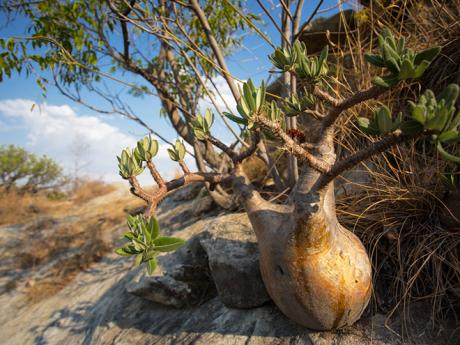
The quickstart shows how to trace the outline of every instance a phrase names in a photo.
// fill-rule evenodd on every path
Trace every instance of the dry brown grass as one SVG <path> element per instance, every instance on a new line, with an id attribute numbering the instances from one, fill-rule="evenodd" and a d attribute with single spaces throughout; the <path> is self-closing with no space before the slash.
<path id="1" fill-rule="evenodd" d="M 20 194 L 12 192 L 7 194 L 3 193 L 0 193 L 0 225 L 9 224 L 16 224 L 25 223 L 35 218 L 41 214 L 48 214 L 55 215 L 66 211 L 71 204 L 71 202 L 51 200 L 44 194 Z"/>
<path id="2" fill-rule="evenodd" d="M 34 303 L 52 296 L 72 281 L 80 271 L 86 269 L 99 260 L 113 247 L 112 240 L 120 235 L 116 232 L 125 222 L 127 210 L 139 207 L 141 203 L 129 195 L 108 195 L 106 199 L 93 202 L 94 199 L 115 190 L 114 186 L 96 181 L 86 181 L 79 186 L 73 195 L 61 200 L 51 200 L 44 195 L 38 194 L 32 195 L 4 194 L 0 196 L 1 224 L 28 223 L 27 228 L 17 235 L 22 245 L 9 248 L 3 258 L 14 257 L 14 266 L 10 269 L 27 270 L 27 279 L 25 294 L 27 301 Z M 12 287 L 21 286 L 18 282 L 13 282 Z M 46 272 L 42 272 L 42 267 L 47 267 Z"/>
<path id="3" fill-rule="evenodd" d="M 79 183 L 77 188 L 72 192 L 72 200 L 75 204 L 80 205 L 96 197 L 100 196 L 105 195 L 115 190 L 115 187 L 112 185 L 99 180 L 84 180 Z"/>
<path id="4" fill-rule="evenodd" d="M 346 227 L 356 232 L 364 242 L 372 258 L 375 284 L 374 298 L 375 306 L 388 313 L 389 318 L 397 313 L 402 313 L 404 321 L 403 328 L 396 330 L 406 336 L 410 336 L 408 325 L 411 318 L 410 307 L 414 301 L 424 301 L 431 305 L 433 327 L 448 315 L 456 317 L 460 309 L 460 227 L 448 229 L 440 225 L 440 214 L 445 211 L 444 200 L 446 189 L 441 183 L 440 177 L 450 165 L 439 158 L 428 139 L 401 146 L 358 167 L 366 171 L 370 181 L 362 185 L 351 182 L 356 193 L 338 197 L 338 212 L 340 220 Z M 352 31 L 345 26 L 346 45 L 333 47 L 336 62 L 335 77 L 339 82 L 334 91 L 341 97 L 370 86 L 372 77 L 376 75 L 376 70 L 368 68 L 364 60 L 364 53 L 375 47 L 376 34 L 385 26 L 408 37 L 408 44 L 416 49 L 437 45 L 443 46 L 442 54 L 433 64 L 422 81 L 402 85 L 379 99 L 353 108 L 344 115 L 339 126 L 337 143 L 339 155 L 343 156 L 356 151 L 374 139 L 364 137 L 355 124 L 357 116 L 370 115 L 372 108 L 380 102 L 392 106 L 394 112 L 406 109 L 407 100 L 416 98 L 417 94 L 427 86 L 439 92 L 447 83 L 460 80 L 458 65 L 460 58 L 460 0 L 448 1 L 430 0 L 422 1 L 391 2 L 391 6 L 379 7 L 376 1 L 372 1 L 373 7 L 359 14 L 360 22 L 357 29 Z"/>

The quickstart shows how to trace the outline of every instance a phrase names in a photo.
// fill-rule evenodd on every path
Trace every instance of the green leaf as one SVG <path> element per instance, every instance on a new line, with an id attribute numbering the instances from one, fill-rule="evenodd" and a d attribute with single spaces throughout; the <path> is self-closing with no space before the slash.
<path id="1" fill-rule="evenodd" d="M 214 121 L 214 116 L 212 112 L 208 109 L 207 109 L 205 113 L 205 119 L 208 129 L 211 128 L 212 125 Z"/>
<path id="2" fill-rule="evenodd" d="M 159 223 L 155 217 L 151 217 L 149 221 L 149 225 L 148 225 L 151 235 L 151 237 L 154 241 L 154 239 L 158 238 L 160 231 Z"/>
<path id="3" fill-rule="evenodd" d="M 451 123 L 449 125 L 449 129 L 452 130 L 457 129 L 457 128 L 460 124 L 460 111 L 453 119 Z"/>
<path id="4" fill-rule="evenodd" d="M 176 154 L 176 151 L 170 148 L 167 149 L 170 159 L 174 161 L 178 161 L 179 160 Z"/>
<path id="5" fill-rule="evenodd" d="M 129 256 L 133 255 L 131 253 L 127 253 L 123 247 L 120 247 L 115 249 L 115 253 L 121 256 Z"/>
<path id="6" fill-rule="evenodd" d="M 143 258 L 143 254 L 141 253 L 136 255 L 135 264 L 136 267 L 140 265 L 142 262 Z"/>
<path id="7" fill-rule="evenodd" d="M 400 128 L 404 135 L 414 135 L 423 131 L 424 129 L 423 125 L 419 122 L 415 120 L 408 120 L 410 121 L 403 122 L 400 127 Z"/>
<path id="8" fill-rule="evenodd" d="M 372 81 L 373 84 L 378 86 L 382 86 L 383 87 L 388 88 L 392 86 L 398 82 L 398 77 L 394 75 L 387 75 L 389 76 L 379 77 L 375 77 Z"/>
<path id="9" fill-rule="evenodd" d="M 232 121 L 239 124 L 243 125 L 247 125 L 247 120 L 236 116 L 232 114 L 227 112 L 223 112 L 223 115 L 230 119 Z"/>
<path id="10" fill-rule="evenodd" d="M 417 54 L 416 54 L 414 62 L 415 65 L 419 65 L 423 60 L 430 62 L 438 55 L 441 49 L 439 48 L 441 47 L 433 47 L 424 50 L 421 52 Z"/>
<path id="11" fill-rule="evenodd" d="M 387 59 L 385 64 L 388 69 L 393 73 L 397 74 L 400 72 L 400 68 L 397 62 L 394 58 L 391 58 Z"/>
<path id="12" fill-rule="evenodd" d="M 437 149 L 438 151 L 444 159 L 460 164 L 460 157 L 450 154 L 444 150 L 440 141 L 438 141 L 437 145 Z"/>
<path id="13" fill-rule="evenodd" d="M 399 74 L 399 79 L 402 80 L 408 79 L 414 77 L 414 67 L 411 62 L 407 59 L 406 59 L 402 62 Z"/>
<path id="14" fill-rule="evenodd" d="M 366 60 L 371 64 L 378 67 L 384 68 L 385 66 L 385 62 L 380 56 L 366 53 L 365 56 L 364 54 Z"/>
<path id="15" fill-rule="evenodd" d="M 206 139 L 206 134 L 203 130 L 198 128 L 194 128 L 194 134 L 195 136 L 198 140 L 203 141 Z"/>
<path id="16" fill-rule="evenodd" d="M 358 124 L 362 131 L 367 134 L 370 135 L 374 136 L 379 134 L 379 131 L 374 121 L 372 121 L 367 118 L 363 117 L 359 117 L 358 120 Z"/>
<path id="17" fill-rule="evenodd" d="M 449 114 L 446 112 L 440 112 L 436 114 L 435 115 L 435 116 L 427 121 L 425 124 L 425 128 L 434 130 L 438 131 L 442 131 L 447 123 Z"/>
<path id="18" fill-rule="evenodd" d="M 147 270 L 149 275 L 153 274 L 156 269 L 157 265 L 157 261 L 155 257 L 154 257 L 147 261 Z"/>
<path id="19" fill-rule="evenodd" d="M 321 68 L 326 60 L 327 60 L 329 48 L 327 44 L 322 50 L 320 54 L 319 61 L 319 69 L 318 73 L 321 69 Z"/>
<path id="20" fill-rule="evenodd" d="M 454 144 L 460 141 L 460 134 L 455 130 L 451 130 L 442 133 L 438 136 L 438 140 L 443 143 L 450 144 Z"/>
<path id="21" fill-rule="evenodd" d="M 423 106 L 419 105 L 415 105 L 412 110 L 412 118 L 422 124 L 425 124 L 427 119 L 426 116 L 426 108 Z"/>
<path id="22" fill-rule="evenodd" d="M 392 124 L 391 113 L 387 106 L 383 106 L 377 110 L 376 113 L 376 118 L 379 131 L 383 134 L 385 134 L 391 131 L 392 129 Z"/>
<path id="23" fill-rule="evenodd" d="M 419 64 L 415 70 L 413 78 L 420 78 L 424 73 L 428 66 L 429 66 L 430 62 L 429 62 L 425 60 Z"/>
<path id="24" fill-rule="evenodd" d="M 179 160 L 183 160 L 185 156 L 186 151 L 184 143 L 180 141 L 177 141 L 176 143 L 176 147 L 177 155 Z"/>
<path id="25" fill-rule="evenodd" d="M 134 238 L 134 234 L 132 232 L 128 231 L 124 233 L 123 236 L 125 238 L 129 240 L 132 240 Z"/>
<path id="26" fill-rule="evenodd" d="M 154 240 L 154 246 L 155 244 L 154 250 L 161 252 L 167 252 L 175 250 L 185 244 L 185 241 L 179 238 L 173 237 L 159 237 Z"/>

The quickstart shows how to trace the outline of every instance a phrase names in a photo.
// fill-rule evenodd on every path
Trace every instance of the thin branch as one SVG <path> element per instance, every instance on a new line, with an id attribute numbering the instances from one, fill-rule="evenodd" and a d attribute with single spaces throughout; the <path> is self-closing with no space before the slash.
<path id="1" fill-rule="evenodd" d="M 202 26 L 212 50 L 216 58 L 221 69 L 228 72 L 228 68 L 225 61 L 223 52 L 221 50 L 218 43 L 213 34 L 209 23 L 207 19 L 205 14 L 199 4 L 197 0 L 191 0 L 191 5 L 193 10 L 197 16 Z M 240 95 L 235 83 L 231 76 L 227 73 L 223 73 L 223 77 L 225 78 L 230 89 L 236 101 L 239 101 Z"/>
<path id="2" fill-rule="evenodd" d="M 160 188 L 160 189 L 164 187 L 165 186 L 165 182 L 156 168 L 156 167 L 152 161 L 153 160 L 149 160 L 148 162 L 147 160 L 147 166 L 149 170 L 151 175 Z"/>
<path id="3" fill-rule="evenodd" d="M 374 85 L 370 88 L 366 90 L 357 92 L 348 98 L 337 103 L 323 120 L 322 125 L 323 132 L 334 124 L 342 112 L 358 104 L 367 100 L 375 98 L 387 91 L 389 89 L 383 87 Z"/>
<path id="4" fill-rule="evenodd" d="M 288 4 L 286 4 L 283 0 L 279 0 L 281 5 L 282 5 L 283 9 L 288 17 L 289 17 L 292 22 L 293 18 L 289 8 L 290 2 L 290 0 L 288 0 Z"/>
<path id="5" fill-rule="evenodd" d="M 136 196 L 148 203 L 151 203 L 152 201 L 153 196 L 145 191 L 140 185 L 136 177 L 134 176 L 128 178 L 128 180 L 131 186 L 131 193 Z"/>
<path id="6" fill-rule="evenodd" d="M 178 162 L 184 174 L 187 175 L 191 173 L 188 167 L 185 162 L 186 161 L 180 160 Z"/>
<path id="7" fill-rule="evenodd" d="M 254 121 L 277 137 L 282 140 L 284 144 L 284 148 L 289 151 L 300 159 L 304 161 L 310 166 L 314 169 L 320 172 L 324 173 L 329 171 L 330 167 L 328 164 L 314 156 L 314 155 L 307 151 L 300 145 L 295 142 L 290 136 L 286 134 L 280 124 L 273 122 L 262 116 L 257 116 Z"/>
<path id="8" fill-rule="evenodd" d="M 340 102 L 340 101 L 332 96 L 327 92 L 322 90 L 317 86 L 315 85 L 312 94 L 317 97 L 321 100 L 335 107 L 339 106 Z"/>
<path id="9" fill-rule="evenodd" d="M 290 43 L 287 37 L 286 38 L 281 28 L 273 17 L 269 11 L 264 5 L 261 0 L 257 0 L 257 2 L 262 9 L 268 17 L 275 27 L 279 32 L 280 33 L 283 40 L 289 45 Z"/>
<path id="10" fill-rule="evenodd" d="M 325 0 L 320 0 L 314 10 L 310 16 L 307 20 L 300 28 L 297 34 L 295 35 L 294 40 L 298 38 L 310 23 L 315 16 L 318 12 L 320 8 L 320 7 L 324 1 Z"/>
<path id="11" fill-rule="evenodd" d="M 336 177 L 363 161 L 373 156 L 384 152 L 394 146 L 410 140 L 420 136 L 431 134 L 428 132 L 424 132 L 413 135 L 403 135 L 400 129 L 388 135 L 353 154 L 352 154 L 337 162 L 327 172 L 322 175 L 314 187 L 315 190 L 319 190 L 324 187 Z"/>

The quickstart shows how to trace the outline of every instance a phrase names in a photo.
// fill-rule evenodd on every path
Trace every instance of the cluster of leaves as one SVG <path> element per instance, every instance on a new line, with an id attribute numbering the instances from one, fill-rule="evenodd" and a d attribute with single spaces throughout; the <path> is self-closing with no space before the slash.
<path id="1" fill-rule="evenodd" d="M 241 117 L 239 117 L 227 112 L 224 112 L 224 115 L 236 123 L 241 124 L 245 126 L 250 130 L 254 125 L 254 116 L 262 113 L 265 102 L 266 91 L 266 87 L 263 80 L 260 87 L 256 88 L 250 78 L 246 83 L 243 84 L 243 90 L 240 89 L 241 97 L 237 104 L 237 109 Z"/>
<path id="2" fill-rule="evenodd" d="M 167 149 L 170 159 L 174 161 L 181 161 L 183 160 L 185 156 L 186 150 L 185 146 L 182 140 L 177 139 L 174 146 L 170 148 Z"/>
<path id="3" fill-rule="evenodd" d="M 402 113 L 399 113 L 397 118 L 393 121 L 390 109 L 384 105 L 374 111 L 372 119 L 370 119 L 363 117 L 358 118 L 358 123 L 360 127 L 366 134 L 371 135 L 382 135 L 390 133 L 401 127 L 402 121 Z"/>
<path id="4" fill-rule="evenodd" d="M 37 69 L 33 66 L 34 62 L 42 72 L 47 69 L 55 69 L 60 80 L 64 84 L 69 85 L 76 83 L 86 84 L 94 80 L 99 80 L 97 69 L 97 46 L 103 45 L 88 32 L 87 28 L 102 29 L 102 24 L 107 24 L 107 28 L 113 33 L 116 22 L 103 14 L 101 2 L 84 0 L 58 2 L 50 0 L 31 2 L 5 0 L 0 9 L 7 14 L 18 12 L 29 19 L 31 23 L 28 29 L 29 39 L 9 39 L 4 45 L 0 40 L 0 45 L 2 49 L 0 61 L 0 79 L 2 74 L 9 76 L 14 68 L 19 74 L 24 66 L 27 76 Z M 36 81 L 41 89 L 46 92 L 46 79 L 39 76 Z M 98 21 L 95 16 L 95 12 L 101 14 Z M 90 68 L 82 68 L 83 64 Z"/>
<path id="5" fill-rule="evenodd" d="M 196 117 L 196 119 L 193 124 L 193 128 L 195 137 L 199 140 L 205 140 L 214 121 L 214 116 L 211 110 L 210 109 L 206 109 L 205 114 L 204 116 L 200 114 Z"/>
<path id="6" fill-rule="evenodd" d="M 425 131 L 431 134 L 438 150 L 445 159 L 458 163 L 460 163 L 460 157 L 450 154 L 444 149 L 443 144 L 454 144 L 460 142 L 460 133 L 457 131 L 460 124 L 460 112 L 456 114 L 455 103 L 458 97 L 460 87 L 456 84 L 450 84 L 441 92 L 437 99 L 431 90 L 427 90 L 420 97 L 417 103 L 409 102 L 411 109 L 411 119 L 403 122 L 401 112 L 393 121 L 390 110 L 385 105 L 374 111 L 374 116 L 370 119 L 362 117 L 358 118 L 358 123 L 361 129 L 366 133 L 370 135 L 382 135 L 387 134 L 399 129 L 406 135 L 411 135 Z"/>
<path id="7" fill-rule="evenodd" d="M 444 149 L 443 144 L 454 144 L 460 142 L 460 136 L 458 129 L 460 122 L 460 112 L 456 113 L 455 103 L 459 94 L 459 86 L 456 84 L 450 84 L 442 91 L 437 99 L 431 90 L 427 90 L 419 99 L 418 104 L 410 102 L 412 110 L 412 118 L 423 126 L 424 129 L 430 131 L 433 139 L 436 143 L 439 153 L 446 159 L 460 164 L 460 156 L 451 155 Z"/>
<path id="8" fill-rule="evenodd" d="M 301 95 L 297 96 L 298 95 L 293 95 L 287 99 L 285 101 L 283 105 L 283 109 L 286 116 L 296 116 L 302 113 L 306 109 L 310 108 L 312 106 L 317 102 L 316 97 L 312 93 L 308 92 L 305 88 L 304 91 Z"/>
<path id="9" fill-rule="evenodd" d="M 157 266 L 157 261 L 156 257 L 161 253 L 173 251 L 181 247 L 186 242 L 180 238 L 172 237 L 160 236 L 160 230 L 158 222 L 153 216 L 147 221 L 141 214 L 136 216 L 128 216 L 127 223 L 129 231 L 125 232 L 123 236 L 129 242 L 122 247 L 116 249 L 115 251 L 118 255 L 125 256 L 135 256 L 135 265 L 138 266 L 145 262 L 148 273 L 152 274 L 155 270 Z"/>
<path id="10" fill-rule="evenodd" d="M 291 47 L 280 49 L 282 48 L 277 48 L 273 54 L 269 55 L 269 57 L 275 68 L 283 72 L 294 71 L 299 78 L 306 79 L 313 83 L 317 83 L 327 74 L 328 70 L 327 63 L 326 64 L 328 53 L 328 45 L 323 49 L 319 57 L 316 56 L 308 57 L 306 47 L 304 43 L 297 40 Z"/>
<path id="11" fill-rule="evenodd" d="M 22 148 L 12 145 L 0 145 L 0 185 L 7 190 L 9 190 L 20 182 L 21 190 L 34 192 L 39 190 L 62 185 L 64 181 L 62 169 L 54 160 L 46 156 L 39 157 L 32 153 L 28 152 Z"/>
<path id="12" fill-rule="evenodd" d="M 373 65 L 381 68 L 385 68 L 391 73 L 385 76 L 373 78 L 373 84 L 385 87 L 390 87 L 403 80 L 421 77 L 427 68 L 440 51 L 439 47 L 429 48 L 418 53 L 416 53 L 407 48 L 405 38 L 401 37 L 397 41 L 389 29 L 385 28 L 382 33 L 378 37 L 379 46 L 381 55 L 365 54 L 366 60 Z"/>
<path id="13" fill-rule="evenodd" d="M 119 173 L 124 179 L 128 179 L 130 177 L 139 175 L 144 171 L 145 167 L 143 163 L 150 160 L 155 157 L 158 152 L 159 146 L 158 141 L 151 138 L 151 136 L 147 136 L 137 142 L 136 148 L 134 150 L 127 148 L 123 150 L 120 156 L 117 156 L 118 161 Z"/>

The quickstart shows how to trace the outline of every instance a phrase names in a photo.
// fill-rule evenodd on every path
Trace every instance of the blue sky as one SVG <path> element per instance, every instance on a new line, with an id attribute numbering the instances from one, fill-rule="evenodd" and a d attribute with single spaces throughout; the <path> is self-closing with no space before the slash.
<path id="1" fill-rule="evenodd" d="M 117 172 L 115 155 L 128 145 L 132 145 L 145 134 L 145 130 L 134 122 L 118 116 L 104 116 L 70 100 L 53 87 L 49 87 L 45 100 L 33 77 L 27 78 L 23 75 L 14 75 L 9 79 L 5 79 L 0 84 L 0 144 L 14 144 L 19 145 L 39 154 L 45 154 L 57 160 L 71 174 L 78 158 L 83 166 L 81 174 L 113 181 L 120 181 Z M 242 80 L 251 78 L 257 83 L 269 77 L 270 64 L 267 55 L 272 53 L 272 48 L 255 34 L 245 36 L 243 47 L 226 60 L 233 75 Z M 150 126 L 170 140 L 174 140 L 177 136 L 166 119 L 159 117 L 160 103 L 154 96 L 139 98 L 128 95 L 126 87 L 110 82 L 106 83 L 112 89 L 117 90 L 138 116 L 147 122 Z M 264 14 L 255 1 L 247 1 L 250 12 L 260 14 L 265 24 L 263 30 L 275 45 L 280 41 L 278 32 Z M 24 35 L 27 23 L 24 18 L 19 18 L 0 29 L 0 37 L 5 38 L 15 35 Z M 177 168 L 166 156 L 166 145 L 162 145 L 162 152 L 156 161 L 161 172 L 168 177 L 172 176 Z M 231 136 L 222 123 L 217 122 L 212 132 L 226 141 L 231 141 Z M 104 105 L 99 97 L 89 92 L 83 92 L 84 100 L 100 107 Z M 280 17 L 280 8 L 271 4 L 279 1 L 264 0 L 265 5 L 276 19 Z M 304 6 L 303 21 L 310 15 L 318 1 L 306 1 Z M 221 77 L 215 80 L 230 103 L 231 95 Z M 337 0 L 326 0 L 320 8 L 325 9 L 337 4 Z M 335 9 L 321 15 L 328 16 L 335 13 L 339 9 Z M 128 81 L 132 80 L 129 75 L 119 76 Z M 4 23 L 5 19 L 0 13 L 0 23 Z M 342 8 L 349 8 L 345 3 Z"/>

